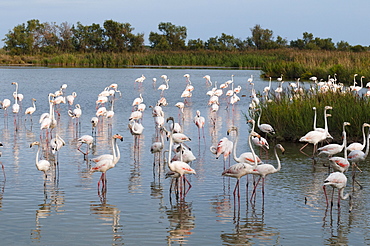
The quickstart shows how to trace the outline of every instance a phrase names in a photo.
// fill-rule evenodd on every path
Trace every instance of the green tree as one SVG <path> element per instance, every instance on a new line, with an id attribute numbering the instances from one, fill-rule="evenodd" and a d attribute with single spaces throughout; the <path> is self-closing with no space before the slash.
<path id="1" fill-rule="evenodd" d="M 103 25 L 105 30 L 106 44 L 106 48 L 108 51 L 117 52 L 127 51 L 131 49 L 130 48 L 131 43 L 130 43 L 132 36 L 132 31 L 134 30 L 129 23 L 119 23 L 115 21 L 111 20 L 106 20 Z"/>
<path id="2" fill-rule="evenodd" d="M 149 37 L 149 41 L 153 49 L 162 50 L 168 49 L 173 50 L 184 50 L 186 47 L 185 42 L 187 35 L 187 30 L 185 26 L 176 26 L 169 22 L 161 22 L 158 26 L 159 31 L 163 32 L 160 34 L 154 32 L 150 32 Z"/>
<path id="3" fill-rule="evenodd" d="M 198 38 L 197 40 L 192 40 L 191 38 L 188 42 L 188 46 L 187 44 L 189 50 L 203 50 L 205 49 L 205 45 L 204 41 L 203 41 Z"/>
<path id="4" fill-rule="evenodd" d="M 25 54 L 36 54 L 39 50 L 39 45 L 41 38 L 39 35 L 39 30 L 41 27 L 39 20 L 34 19 L 27 21 L 27 25 L 24 23 L 16 26 L 10 31 L 6 34 L 4 39 L 1 41 L 4 41 L 4 49 L 8 51 L 12 54 L 18 55 Z"/>
<path id="5" fill-rule="evenodd" d="M 259 25 L 255 25 L 254 28 L 251 28 L 252 35 L 251 40 L 256 48 L 259 49 L 270 49 L 275 47 L 273 39 L 273 31 L 268 29 L 264 29 Z"/>
<path id="6" fill-rule="evenodd" d="M 58 28 L 60 40 L 60 50 L 63 52 L 69 52 L 74 51 L 74 49 L 72 41 L 73 34 L 72 30 L 72 26 L 68 23 L 66 22 L 62 22 L 59 26 Z"/>
<path id="7" fill-rule="evenodd" d="M 336 44 L 337 50 L 342 51 L 349 51 L 351 47 L 348 42 L 342 41 L 341 41 Z"/>

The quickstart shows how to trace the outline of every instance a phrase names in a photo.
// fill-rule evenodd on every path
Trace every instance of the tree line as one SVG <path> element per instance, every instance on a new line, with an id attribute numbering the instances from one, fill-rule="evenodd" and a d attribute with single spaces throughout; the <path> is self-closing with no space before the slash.
<path id="1" fill-rule="evenodd" d="M 128 23 L 121 23 L 111 20 L 105 20 L 102 26 L 99 24 L 83 25 L 79 22 L 72 24 L 65 22 L 59 24 L 46 22 L 42 23 L 38 19 L 33 19 L 21 24 L 17 25 L 5 35 L 3 49 L 12 55 L 27 55 L 50 54 L 73 53 L 85 53 L 108 52 L 116 53 L 129 52 L 142 52 L 150 50 L 161 51 L 199 51 L 203 50 L 220 51 L 233 51 L 264 50 L 286 48 L 305 50 L 350 51 L 355 52 L 368 51 L 370 47 L 358 45 L 352 46 L 347 42 L 341 41 L 335 44 L 331 38 L 322 39 L 314 36 L 312 33 L 304 32 L 301 39 L 293 40 L 289 42 L 280 36 L 274 37 L 272 30 L 266 29 L 257 24 L 250 30 L 252 35 L 244 40 L 222 33 L 220 36 L 212 37 L 205 41 L 199 39 L 189 39 L 186 43 L 187 37 L 187 28 L 184 26 L 177 26 L 169 22 L 163 22 L 159 23 L 158 28 L 159 32 L 150 32 L 148 39 L 150 46 L 145 46 L 143 33 L 133 34 L 134 28 Z"/>

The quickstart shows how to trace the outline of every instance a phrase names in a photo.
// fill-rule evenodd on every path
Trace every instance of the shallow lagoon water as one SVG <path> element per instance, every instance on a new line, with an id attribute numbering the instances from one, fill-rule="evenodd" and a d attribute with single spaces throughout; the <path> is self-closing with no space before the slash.
<path id="1" fill-rule="evenodd" d="M 340 210 L 334 205 L 332 210 L 326 208 L 322 186 L 327 174 L 324 157 L 313 167 L 312 160 L 298 151 L 302 144 L 282 143 L 286 150 L 285 155 L 281 156 L 282 171 L 267 177 L 265 203 L 262 205 L 261 192 L 258 188 L 256 202 L 252 204 L 246 198 L 246 178 L 241 178 L 241 206 L 235 206 L 232 194 L 236 180 L 221 176 L 224 160 L 215 158 L 208 148 L 226 135 L 228 128 L 233 124 L 241 129 L 237 153 L 249 151 L 247 140 L 249 129 L 244 115 L 248 112 L 251 86 L 246 81 L 253 74 L 256 89 L 261 91 L 269 82 L 259 78 L 260 71 L 254 70 L 156 69 L 90 69 L 68 68 L 0 68 L 0 101 L 7 97 L 13 101 L 12 94 L 15 89 L 11 82 L 16 81 L 19 85 L 19 93 L 23 93 L 22 112 L 31 105 L 31 99 L 35 97 L 37 110 L 32 117 L 32 122 L 22 114 L 17 119 L 18 131 L 14 126 L 14 115 L 10 112 L 7 118 L 0 112 L 0 140 L 4 145 L 0 159 L 5 168 L 6 180 L 0 175 L 0 218 L 1 240 L 3 245 L 124 245 L 201 245 L 239 245 L 243 244 L 270 245 L 295 245 L 299 244 L 318 245 L 356 245 L 369 243 L 369 201 L 368 160 L 360 166 L 363 172 L 358 178 L 365 188 L 353 193 L 353 211 L 348 213 L 348 201 L 343 201 Z M 197 159 L 191 164 L 198 174 L 188 177 L 193 186 L 183 201 L 177 201 L 174 195 L 169 194 L 170 180 L 165 178 L 167 167 L 153 173 L 153 156 L 150 152 L 150 146 L 155 135 L 154 122 L 149 105 L 154 105 L 161 95 L 157 88 L 162 82 L 161 75 L 166 74 L 170 80 L 168 89 L 164 94 L 169 104 L 164 109 L 165 115 L 178 119 L 178 109 L 174 106 L 176 102 L 184 100 L 180 96 L 186 85 L 184 76 L 187 72 L 195 89 L 189 105 L 185 109 L 184 132 L 193 140 L 188 143 Z M 68 85 L 66 95 L 77 92 L 75 103 L 81 104 L 82 112 L 79 133 L 73 127 L 73 120 L 67 115 L 68 104 L 60 105 L 60 121 L 56 129 L 66 143 L 58 155 L 59 169 L 56 176 L 51 175 L 44 183 L 44 175 L 35 168 L 36 148 L 29 148 L 30 143 L 40 139 L 39 116 L 48 110 L 48 93 L 57 91 L 64 82 Z M 112 83 L 117 83 L 123 97 L 115 99 L 115 113 L 110 131 L 108 119 L 104 119 L 97 134 L 96 144 L 89 158 L 111 152 L 110 138 L 112 133 L 120 133 L 125 140 L 118 143 L 122 157 L 115 167 L 107 172 L 107 190 L 104 195 L 98 194 L 97 183 L 101 173 L 89 174 L 89 167 L 78 150 L 76 137 L 91 133 L 90 118 L 96 114 L 95 102 L 99 93 Z M 207 86 L 203 77 L 207 74 L 220 84 L 230 79 L 233 73 L 235 86 L 241 85 L 240 101 L 232 108 L 227 108 L 226 97 L 221 100 L 215 127 L 211 127 L 207 91 L 213 87 Z M 132 109 L 131 102 L 141 93 L 147 106 L 143 118 L 144 131 L 139 143 L 139 150 L 134 149 L 134 140 L 126 126 Z M 205 131 L 206 141 L 198 140 L 198 131 L 193 122 L 196 110 L 200 110 L 206 121 Z M 265 162 L 277 165 L 271 148 L 267 158 L 255 148 Z M 133 81 L 143 74 L 147 77 L 141 87 Z M 275 80 L 272 84 L 273 89 L 279 85 Z M 154 77 L 158 79 L 154 87 L 152 81 Z M 345 193 L 350 191 L 350 179 Z M 270 146 L 275 146 L 275 142 L 271 139 Z M 252 192 L 249 184 L 249 197 Z M 308 153 L 313 149 L 307 147 Z"/>

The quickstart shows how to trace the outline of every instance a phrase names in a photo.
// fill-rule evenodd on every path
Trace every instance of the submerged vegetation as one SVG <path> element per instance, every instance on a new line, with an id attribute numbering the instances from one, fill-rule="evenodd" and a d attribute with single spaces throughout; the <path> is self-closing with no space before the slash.
<path id="1" fill-rule="evenodd" d="M 278 140 L 285 141 L 296 142 L 309 131 L 313 130 L 314 114 L 313 107 L 317 107 L 317 126 L 324 128 L 324 106 L 332 106 L 333 109 L 327 112 L 331 115 L 328 118 L 328 128 L 335 141 L 341 143 L 341 138 L 343 122 L 350 122 L 351 126 L 346 128 L 347 136 L 350 141 L 359 140 L 362 138 L 362 124 L 370 122 L 369 114 L 370 102 L 369 94 L 359 95 L 348 87 L 324 87 L 316 84 L 316 86 L 306 89 L 288 86 L 279 94 L 272 92 L 269 93 L 269 99 L 263 101 L 257 106 L 261 108 L 262 113 L 261 118 L 261 123 L 268 123 L 273 126 L 276 132 L 275 136 Z M 259 114 L 252 106 L 249 112 L 249 117 L 253 118 L 257 121 Z"/>
<path id="2" fill-rule="evenodd" d="M 369 47 L 358 45 L 353 46 L 344 41 L 334 44 L 330 38 L 325 39 L 314 37 L 312 33 L 305 32 L 301 39 L 288 41 L 280 36 L 274 37 L 272 30 L 264 29 L 259 25 L 250 28 L 251 36 L 243 39 L 222 33 L 220 36 L 212 37 L 205 41 L 198 39 L 187 39 L 187 28 L 163 22 L 158 25 L 159 32 L 150 32 L 148 39 L 150 45 L 144 45 L 145 38 L 143 33 L 133 34 L 134 28 L 128 23 L 121 23 L 111 20 L 107 20 L 102 24 L 83 25 L 79 22 L 72 25 L 66 22 L 59 24 L 46 22 L 42 23 L 38 20 L 34 19 L 16 26 L 6 34 L 3 40 L 5 45 L 0 51 L 0 64 L 31 65 L 73 67 L 116 67 L 139 66 L 164 66 L 225 67 L 239 69 L 261 69 L 266 77 L 278 77 L 283 73 L 285 78 L 293 79 L 298 78 L 307 79 L 313 75 L 323 79 L 328 74 L 336 73 L 339 80 L 343 82 L 348 81 L 354 73 L 370 76 L 370 58 Z"/>

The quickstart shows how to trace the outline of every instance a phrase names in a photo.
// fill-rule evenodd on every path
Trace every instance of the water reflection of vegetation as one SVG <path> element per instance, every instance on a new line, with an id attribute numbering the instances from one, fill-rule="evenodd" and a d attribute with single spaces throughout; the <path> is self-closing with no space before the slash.
<path id="1" fill-rule="evenodd" d="M 167 240 L 169 244 L 173 242 L 177 242 L 180 244 L 186 243 L 188 237 L 192 234 L 191 230 L 195 228 L 195 217 L 192 213 L 192 204 L 181 200 L 178 204 L 172 205 L 170 209 L 167 209 L 166 213 L 168 217 L 170 224 L 170 230 L 168 231 L 169 235 L 167 236 Z"/>

